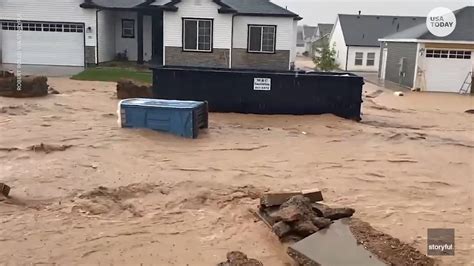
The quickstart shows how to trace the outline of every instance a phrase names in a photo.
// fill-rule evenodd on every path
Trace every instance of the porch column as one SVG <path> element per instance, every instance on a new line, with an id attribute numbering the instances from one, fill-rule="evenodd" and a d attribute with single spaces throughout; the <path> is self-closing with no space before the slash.
<path id="1" fill-rule="evenodd" d="M 138 64 L 142 64 L 144 63 L 143 54 L 143 13 L 139 11 L 137 14 L 137 62 Z"/>
<path id="2" fill-rule="evenodd" d="M 152 13 L 152 60 L 153 64 L 159 65 L 163 65 L 163 44 L 164 40 L 163 36 L 164 32 L 163 16 L 163 12 L 164 11 L 160 10 Z"/>

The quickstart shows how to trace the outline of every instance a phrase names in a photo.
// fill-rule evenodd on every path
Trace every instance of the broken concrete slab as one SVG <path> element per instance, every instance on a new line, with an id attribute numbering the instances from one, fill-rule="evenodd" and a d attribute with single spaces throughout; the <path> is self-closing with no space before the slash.
<path id="1" fill-rule="evenodd" d="M 267 207 L 278 206 L 282 204 L 294 196 L 301 195 L 301 192 L 279 192 L 277 193 L 266 193 L 262 196 L 260 200 L 260 204 Z"/>
<path id="2" fill-rule="evenodd" d="M 9 186 L 3 183 L 0 183 L 0 193 L 6 197 L 10 196 L 9 195 L 9 193 L 11 189 Z"/>
<path id="3" fill-rule="evenodd" d="M 362 246 L 358 244 L 357 240 L 352 233 L 349 224 L 351 219 L 342 219 L 335 222 L 328 228 L 323 229 L 300 241 L 294 244 L 288 248 L 288 254 L 301 265 L 349 265 L 381 266 L 386 265 Z"/>
<path id="4" fill-rule="evenodd" d="M 287 201 L 291 198 L 295 196 L 302 195 L 310 199 L 311 203 L 312 202 L 324 201 L 323 200 L 322 192 L 318 189 L 307 189 L 309 190 L 297 191 L 269 193 L 265 193 L 261 198 L 261 200 L 260 205 L 268 207 L 277 206 L 281 205 Z"/>
<path id="5" fill-rule="evenodd" d="M 302 192 L 303 196 L 304 196 L 310 199 L 311 203 L 312 202 L 324 201 L 323 200 L 322 192 L 318 189 L 311 189 L 307 190 L 303 190 Z"/>

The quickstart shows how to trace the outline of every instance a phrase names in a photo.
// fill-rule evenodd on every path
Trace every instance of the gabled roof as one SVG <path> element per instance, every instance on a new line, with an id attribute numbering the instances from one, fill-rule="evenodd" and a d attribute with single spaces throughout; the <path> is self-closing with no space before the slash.
<path id="1" fill-rule="evenodd" d="M 297 46 L 300 47 L 304 47 L 305 44 L 303 36 L 303 32 L 301 31 L 297 31 Z"/>
<path id="2" fill-rule="evenodd" d="M 456 17 L 456 26 L 454 31 L 450 35 L 443 37 L 438 37 L 430 33 L 426 26 L 426 22 L 424 21 L 415 26 L 397 33 L 392 34 L 380 39 L 387 40 L 395 40 L 399 39 L 414 40 L 432 40 L 455 41 L 474 41 L 474 6 L 469 6 L 458 10 L 454 12 Z"/>
<path id="3" fill-rule="evenodd" d="M 320 35 L 320 37 L 323 37 L 331 33 L 334 26 L 334 24 L 327 24 L 319 23 L 318 26 L 319 31 Z"/>
<path id="4" fill-rule="evenodd" d="M 302 19 L 298 15 L 286 9 L 275 4 L 268 0 L 211 0 L 220 6 L 219 13 L 232 13 L 241 15 L 258 16 L 267 16 L 290 17 L 298 20 Z M 120 8 L 128 9 L 148 7 L 161 8 L 167 10 L 177 10 L 178 6 L 176 5 L 183 1 L 188 1 L 186 0 L 85 0 L 81 7 L 86 8 L 99 8 L 122 9 Z"/>
<path id="5" fill-rule="evenodd" d="M 221 0 L 219 1 L 229 6 L 235 10 L 238 14 L 247 15 L 265 15 L 269 16 L 270 15 L 280 16 L 293 17 L 298 19 L 302 19 L 298 15 L 292 12 L 287 9 L 275 4 L 268 0 Z"/>
<path id="6" fill-rule="evenodd" d="M 347 46 L 360 46 L 379 47 L 379 39 L 385 36 L 403 31 L 426 21 L 426 18 L 422 17 L 394 16 L 366 15 L 354 15 L 338 14 L 338 20 L 342 29 L 345 41 Z"/>
<path id="7" fill-rule="evenodd" d="M 318 27 L 314 26 L 303 25 L 303 35 L 305 39 L 309 39 L 315 37 L 316 37 L 317 33 Z"/>

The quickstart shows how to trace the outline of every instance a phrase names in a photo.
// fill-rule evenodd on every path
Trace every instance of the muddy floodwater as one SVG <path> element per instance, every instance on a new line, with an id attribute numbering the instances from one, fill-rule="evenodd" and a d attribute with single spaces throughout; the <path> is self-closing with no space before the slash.
<path id="1" fill-rule="evenodd" d="M 474 115 L 463 112 L 473 108 L 473 97 L 450 94 L 406 93 L 404 97 L 395 97 L 392 92 L 367 83 L 364 92 L 363 120 L 359 123 L 330 115 L 312 116 L 269 116 L 210 113 L 210 129 L 202 133 L 197 141 L 146 130 L 121 129 L 117 127 L 115 83 L 76 81 L 52 77 L 48 83 L 62 94 L 32 99 L 0 98 L 0 181 L 11 186 L 11 199 L 0 199 L 0 264 L 56 263 L 63 265 L 86 264 L 213 265 L 224 260 L 228 251 L 239 250 L 267 265 L 282 265 L 293 262 L 286 254 L 284 248 L 266 226 L 255 218 L 249 210 L 257 208 L 259 194 L 266 191 L 320 188 L 328 205 L 354 207 L 356 217 L 368 222 L 375 228 L 400 239 L 426 254 L 427 228 L 456 228 L 455 256 L 438 258 L 443 265 L 467 265 L 473 263 L 473 181 Z"/>

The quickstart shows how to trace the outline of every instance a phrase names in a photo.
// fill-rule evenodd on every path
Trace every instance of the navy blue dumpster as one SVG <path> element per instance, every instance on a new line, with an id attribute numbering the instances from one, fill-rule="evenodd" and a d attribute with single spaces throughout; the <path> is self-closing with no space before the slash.
<path id="1" fill-rule="evenodd" d="M 172 133 L 179 136 L 190 138 L 197 138 L 199 133 L 199 129 L 208 127 L 208 111 L 206 102 L 186 101 L 179 101 L 135 98 L 123 100 L 119 103 L 119 122 L 122 127 L 129 128 L 147 128 L 160 131 Z"/>
<path id="2" fill-rule="evenodd" d="M 153 93 L 155 98 L 169 99 L 207 101 L 209 105 L 209 111 L 266 114 L 318 114 L 331 113 L 349 119 L 360 120 L 362 97 L 363 78 L 349 73 L 290 71 L 273 71 L 242 69 L 229 69 L 163 66 L 152 67 L 154 75 Z"/>

